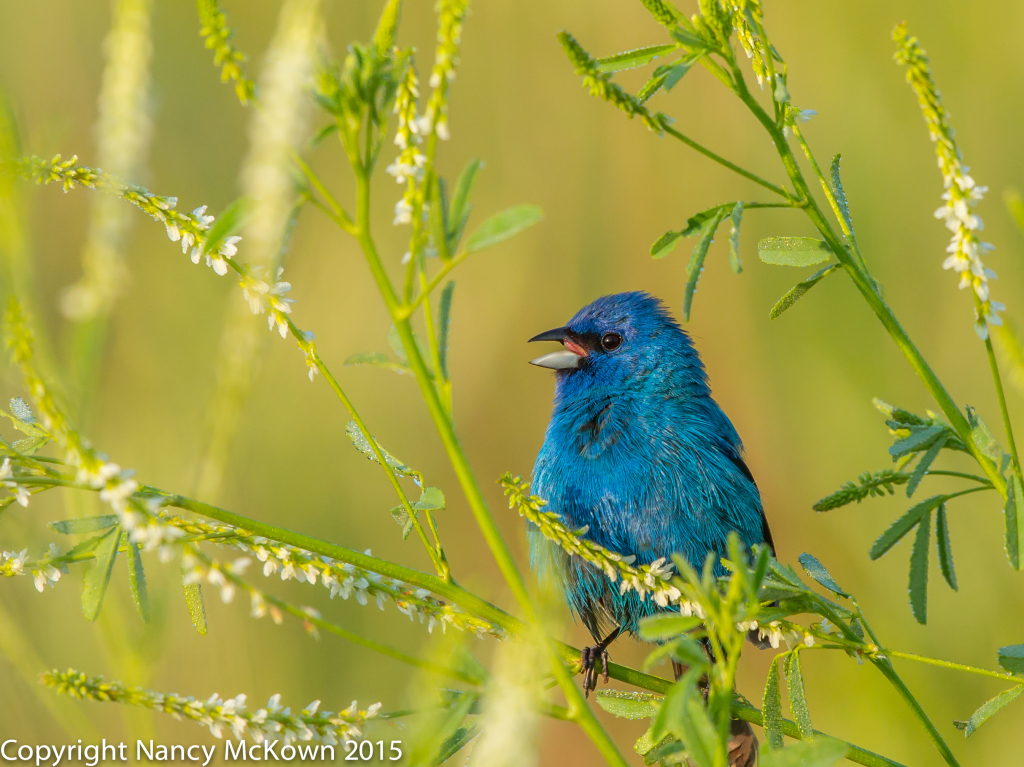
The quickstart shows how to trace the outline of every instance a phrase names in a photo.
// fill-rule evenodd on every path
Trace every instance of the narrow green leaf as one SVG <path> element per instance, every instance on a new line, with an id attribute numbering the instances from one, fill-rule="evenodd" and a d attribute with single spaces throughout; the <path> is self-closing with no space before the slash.
<path id="1" fill-rule="evenodd" d="M 709 49 L 709 45 L 707 41 L 683 28 L 677 26 L 670 30 L 670 35 L 681 44 L 690 48 L 695 52 L 701 53 Z"/>
<path id="2" fill-rule="evenodd" d="M 344 367 L 376 367 L 390 370 L 399 374 L 408 375 L 413 375 L 411 368 L 407 363 L 397 362 L 380 353 L 356 353 L 345 359 L 343 363 Z"/>
<path id="3" fill-rule="evenodd" d="M 444 179 L 435 174 L 431 176 L 430 189 L 430 207 L 429 212 L 430 238 L 439 258 L 446 263 L 451 255 L 448 248 L 449 241 L 448 234 L 450 229 L 449 212 L 446 183 Z"/>
<path id="4" fill-rule="evenodd" d="M 12 416 L 22 423 L 36 425 L 38 421 L 31 408 L 21 397 L 15 397 L 10 400 L 9 405 Z"/>
<path id="5" fill-rule="evenodd" d="M 336 132 L 338 131 L 338 123 L 334 121 L 324 126 L 310 139 L 309 144 L 311 148 L 316 147 Z"/>
<path id="6" fill-rule="evenodd" d="M 765 752 L 759 763 L 761 767 L 831 767 L 846 757 L 849 751 L 849 744 L 832 738 L 818 736 L 814 741 L 804 741 L 793 743 L 781 750 Z"/>
<path id="7" fill-rule="evenodd" d="M 708 666 L 708 659 L 702 645 L 687 635 L 682 635 L 661 644 L 645 658 L 643 666 L 645 672 L 664 660 L 671 659 L 676 661 L 689 668 L 704 668 Z"/>
<path id="8" fill-rule="evenodd" d="M 452 302 L 455 285 L 454 281 L 449 281 L 442 290 L 438 310 L 438 342 L 440 362 L 440 369 L 441 379 L 449 380 L 448 359 L 448 352 Z"/>
<path id="9" fill-rule="evenodd" d="M 95 561 L 84 577 L 84 587 L 82 595 L 82 602 L 83 612 L 87 620 L 95 621 L 99 613 L 109 583 L 121 536 L 121 526 L 116 526 L 102 537 L 95 549 Z"/>
<path id="10" fill-rule="evenodd" d="M 919 623 L 926 624 L 927 620 L 927 592 L 930 538 L 931 526 L 931 515 L 929 511 L 920 521 L 914 541 L 910 559 L 909 584 L 908 588 L 912 613 Z"/>
<path id="11" fill-rule="evenodd" d="M 644 756 L 647 754 L 657 745 L 654 741 L 652 735 L 652 729 L 648 727 L 648 730 L 638 739 L 634 745 L 634 751 L 639 755 Z"/>
<path id="12" fill-rule="evenodd" d="M 1013 674 L 1024 674 L 1024 644 L 1018 644 L 1016 645 L 1005 646 L 998 649 L 998 661 L 1000 666 L 1007 671 Z"/>
<path id="13" fill-rule="evenodd" d="M 842 264 L 834 263 L 823 268 L 807 279 L 797 284 L 779 299 L 770 311 L 770 319 L 776 319 L 826 276 L 842 267 Z"/>
<path id="14" fill-rule="evenodd" d="M 730 267 L 734 273 L 739 274 L 742 272 L 742 265 L 739 253 L 739 243 L 740 229 L 745 206 L 744 201 L 739 201 L 735 203 L 730 215 L 731 225 L 729 240 L 730 249 L 729 258 Z"/>
<path id="15" fill-rule="evenodd" d="M 965 737 L 969 737 L 983 724 L 990 718 L 1018 697 L 1024 692 L 1024 685 L 1019 685 L 1003 692 L 988 701 L 976 710 L 969 721 L 954 721 L 954 725 L 965 733 Z"/>
<path id="16" fill-rule="evenodd" d="M 468 253 L 476 252 L 499 243 L 509 238 L 542 220 L 544 215 L 538 206 L 526 204 L 511 207 L 487 219 L 476 229 L 467 242 L 466 249 Z"/>
<path id="17" fill-rule="evenodd" d="M 948 584 L 954 591 L 958 590 L 950 541 L 945 504 L 938 506 L 936 521 L 936 539 L 939 566 L 943 576 Z"/>
<path id="18" fill-rule="evenodd" d="M 683 232 L 678 231 L 669 231 L 664 234 L 651 246 L 650 251 L 651 256 L 656 259 L 662 258 L 672 252 Z"/>
<path id="19" fill-rule="evenodd" d="M 83 534 L 111 528 L 118 523 L 118 517 L 113 514 L 107 515 L 75 518 L 48 523 L 48 527 L 56 532 L 63 534 Z"/>
<path id="20" fill-rule="evenodd" d="M 802 735 L 809 739 L 814 737 L 814 732 L 807 704 L 803 679 L 799 652 L 791 652 L 784 655 L 784 670 L 790 707 L 795 721 Z"/>
<path id="21" fill-rule="evenodd" d="M 966 409 L 971 429 L 972 439 L 980 451 L 998 464 L 1002 457 L 1002 450 L 992 432 L 985 422 L 969 405 Z"/>
<path id="22" fill-rule="evenodd" d="M 199 634 L 205 636 L 207 632 L 207 626 L 204 603 L 200 584 L 196 583 L 183 584 L 183 591 L 185 600 L 190 616 L 192 624 Z"/>
<path id="23" fill-rule="evenodd" d="M 137 543 L 127 540 L 127 536 L 125 536 L 128 547 L 128 563 L 130 586 L 134 604 L 140 616 L 144 622 L 148 623 L 150 619 L 150 610 L 147 583 L 139 547 Z"/>
<path id="24" fill-rule="evenodd" d="M 874 543 L 869 551 L 869 555 L 872 560 L 876 560 L 887 552 L 927 514 L 933 509 L 945 502 L 948 497 L 944 495 L 937 495 L 929 498 L 915 505 L 902 516 L 895 521 Z"/>
<path id="25" fill-rule="evenodd" d="M 448 224 L 448 254 L 455 253 L 472 210 L 472 205 L 469 200 L 476 177 L 477 172 L 485 166 L 481 160 L 475 159 L 469 162 L 460 175 L 456 183 L 455 192 L 449 209 Z"/>
<path id="26" fill-rule="evenodd" d="M 31 456 L 35 454 L 50 441 L 49 435 L 40 435 L 33 437 L 28 437 L 17 440 L 13 443 L 13 448 L 19 453 L 23 455 Z"/>
<path id="27" fill-rule="evenodd" d="M 609 713 L 619 718 L 634 720 L 654 718 L 657 714 L 663 696 L 642 692 L 631 692 L 615 690 L 599 690 L 596 695 L 596 700 L 599 706 Z"/>
<path id="28" fill-rule="evenodd" d="M 695 616 L 686 616 L 676 613 L 660 613 L 641 619 L 639 626 L 639 634 L 643 640 L 651 642 L 663 641 L 686 633 L 701 624 L 700 619 Z"/>
<path id="29" fill-rule="evenodd" d="M 665 80 L 665 75 L 652 76 L 638 92 L 636 97 L 638 102 L 642 105 L 646 103 L 654 94 L 660 90 Z"/>
<path id="30" fill-rule="evenodd" d="M 703 702 L 703 698 L 694 685 L 686 699 L 686 715 L 682 721 L 682 730 L 677 733 L 686 746 L 689 759 L 697 767 L 714 767 L 718 741 L 717 731 Z"/>
<path id="31" fill-rule="evenodd" d="M 660 66 L 655 71 L 653 76 L 661 78 L 660 87 L 669 92 L 682 78 L 689 70 L 697 59 L 691 56 L 682 58 L 678 61 Z"/>
<path id="32" fill-rule="evenodd" d="M 933 462 L 947 442 L 948 435 L 944 432 L 933 442 L 931 446 L 919 461 L 907 485 L 906 496 L 910 498 L 924 477 Z"/>
<path id="33" fill-rule="evenodd" d="M 763 711 L 765 736 L 770 749 L 781 749 L 784 743 L 783 738 L 782 726 L 783 720 L 778 665 L 773 658 L 766 682 L 763 698 Z"/>
<path id="34" fill-rule="evenodd" d="M 688 278 L 685 290 L 683 313 L 684 320 L 689 321 L 692 302 L 707 253 L 717 231 L 719 225 L 728 213 L 726 207 L 720 207 L 712 218 L 707 221 L 702 228 L 701 235 L 695 247 L 687 268 Z"/>
<path id="35" fill-rule="evenodd" d="M 664 698 L 651 728 L 652 739 L 658 744 L 666 735 L 675 733 L 681 729 L 680 720 L 686 717 L 686 701 L 691 689 L 696 689 L 696 683 L 702 670 L 696 669 L 691 669 L 672 685 Z"/>
<path id="36" fill-rule="evenodd" d="M 1024 569 L 1024 557 L 1021 553 L 1024 548 L 1024 489 L 1019 472 L 1015 470 L 1008 475 L 1007 489 L 1008 493 L 1004 511 L 1005 533 L 1005 548 L 1009 562 L 1013 568 L 1019 570 Z"/>
<path id="37" fill-rule="evenodd" d="M 85 540 L 77 544 L 67 552 L 66 556 L 72 557 L 93 552 L 105 538 L 107 533 L 101 533 L 101 534 Z"/>
<path id="38" fill-rule="evenodd" d="M 833 255 L 826 244 L 821 240 L 805 237 L 773 237 L 761 240 L 758 244 L 758 250 L 759 258 L 764 262 L 769 264 L 791 266 L 809 266 L 827 261 Z"/>
<path id="39" fill-rule="evenodd" d="M 598 71 L 603 72 L 616 72 L 645 66 L 657 58 L 666 56 L 679 49 L 679 44 L 662 44 L 644 47 L 619 53 L 611 56 L 600 58 L 595 61 Z"/>
<path id="40" fill-rule="evenodd" d="M 842 597 L 848 598 L 850 594 L 844 591 L 836 582 L 827 570 L 815 556 L 805 552 L 800 555 L 798 560 L 805 572 L 818 583 L 830 591 Z"/>
<path id="41" fill-rule="evenodd" d="M 374 35 L 374 45 L 381 56 L 387 55 L 394 46 L 401 12 L 402 0 L 388 0 L 383 10 Z"/>
<path id="42" fill-rule="evenodd" d="M 230 203 L 215 219 L 212 225 L 206 232 L 206 238 L 203 249 L 204 254 L 216 252 L 223 240 L 239 231 L 245 224 L 254 207 L 254 203 L 252 199 L 246 196 L 242 196 Z"/>
<path id="43" fill-rule="evenodd" d="M 370 443 L 354 421 L 349 422 L 346 428 L 346 432 L 355 447 L 372 461 L 379 462 Z M 389 453 L 378 442 L 377 446 L 385 460 L 395 473 L 407 476 L 419 477 L 419 473 Z"/>
<path id="44" fill-rule="evenodd" d="M 949 428 L 942 424 L 935 424 L 925 427 L 911 427 L 911 435 L 896 442 L 888 449 L 894 460 L 909 453 L 923 450 L 941 435 L 947 432 Z"/>
<path id="45" fill-rule="evenodd" d="M 832 191 L 844 220 L 851 234 L 855 233 L 846 195 L 841 179 L 840 170 L 841 155 L 837 153 L 833 158 L 831 164 L 831 171 Z"/>

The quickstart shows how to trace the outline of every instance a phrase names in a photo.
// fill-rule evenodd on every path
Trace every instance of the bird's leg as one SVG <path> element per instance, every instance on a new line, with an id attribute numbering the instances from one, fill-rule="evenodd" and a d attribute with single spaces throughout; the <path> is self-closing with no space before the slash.
<path id="1" fill-rule="evenodd" d="M 590 691 L 596 689 L 597 683 L 597 666 L 599 659 L 603 670 L 604 681 L 607 683 L 609 679 L 608 670 L 609 655 L 606 648 L 617 638 L 621 631 L 621 626 L 615 628 L 612 632 L 597 644 L 583 648 L 581 652 L 581 670 L 584 675 L 583 685 L 585 694 L 588 698 Z"/>

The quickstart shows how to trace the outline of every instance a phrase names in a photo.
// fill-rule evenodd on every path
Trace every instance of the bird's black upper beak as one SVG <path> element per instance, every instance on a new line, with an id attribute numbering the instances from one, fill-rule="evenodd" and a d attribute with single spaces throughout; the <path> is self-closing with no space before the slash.
<path id="1" fill-rule="evenodd" d="M 565 326 L 540 333 L 529 340 L 529 342 L 544 341 L 558 341 L 570 347 L 564 350 L 547 354 L 530 361 L 530 364 L 541 367 L 558 370 L 571 369 L 578 367 L 581 355 L 585 353 L 581 347 L 570 340 L 571 333 Z M 570 348 L 579 350 L 579 352 L 570 350 Z"/>

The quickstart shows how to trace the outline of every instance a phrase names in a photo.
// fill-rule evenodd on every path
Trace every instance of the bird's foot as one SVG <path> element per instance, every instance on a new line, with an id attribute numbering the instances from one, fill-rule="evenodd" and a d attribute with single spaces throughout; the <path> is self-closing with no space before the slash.
<path id="1" fill-rule="evenodd" d="M 757 761 L 758 747 L 758 741 L 749 723 L 743 720 L 733 719 L 730 723 L 730 739 L 728 745 L 728 767 L 754 767 Z"/>
<path id="2" fill-rule="evenodd" d="M 605 683 L 609 681 L 608 669 L 609 655 L 605 645 L 599 644 L 583 648 L 581 652 L 581 671 L 584 675 L 583 686 L 585 696 L 589 697 L 589 692 L 596 689 L 599 663 L 602 670 Z"/>

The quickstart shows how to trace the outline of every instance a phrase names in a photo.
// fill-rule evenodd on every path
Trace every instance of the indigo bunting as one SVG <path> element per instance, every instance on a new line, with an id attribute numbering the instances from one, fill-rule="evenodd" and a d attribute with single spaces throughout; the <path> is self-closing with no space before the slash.
<path id="1" fill-rule="evenodd" d="M 565 348 L 532 360 L 531 364 L 556 370 L 554 409 L 533 472 L 532 489 L 573 529 L 586 528 L 585 537 L 614 552 L 636 557 L 636 564 L 648 564 L 677 552 L 699 571 L 709 552 L 726 556 L 728 535 L 735 530 L 747 548 L 763 542 L 774 548 L 757 486 L 743 460 L 742 442 L 731 422 L 712 398 L 705 369 L 691 340 L 658 299 L 642 291 L 601 297 L 579 311 L 566 326 L 539 334 L 529 341 L 559 341 Z M 531 565 L 560 588 L 573 614 L 582 620 L 597 644 L 583 651 L 584 687 L 588 692 L 596 686 L 598 659 L 602 661 L 607 681 L 607 646 L 621 633 L 635 633 L 642 618 L 667 609 L 631 591 L 621 594 L 603 573 L 530 530 Z"/>

